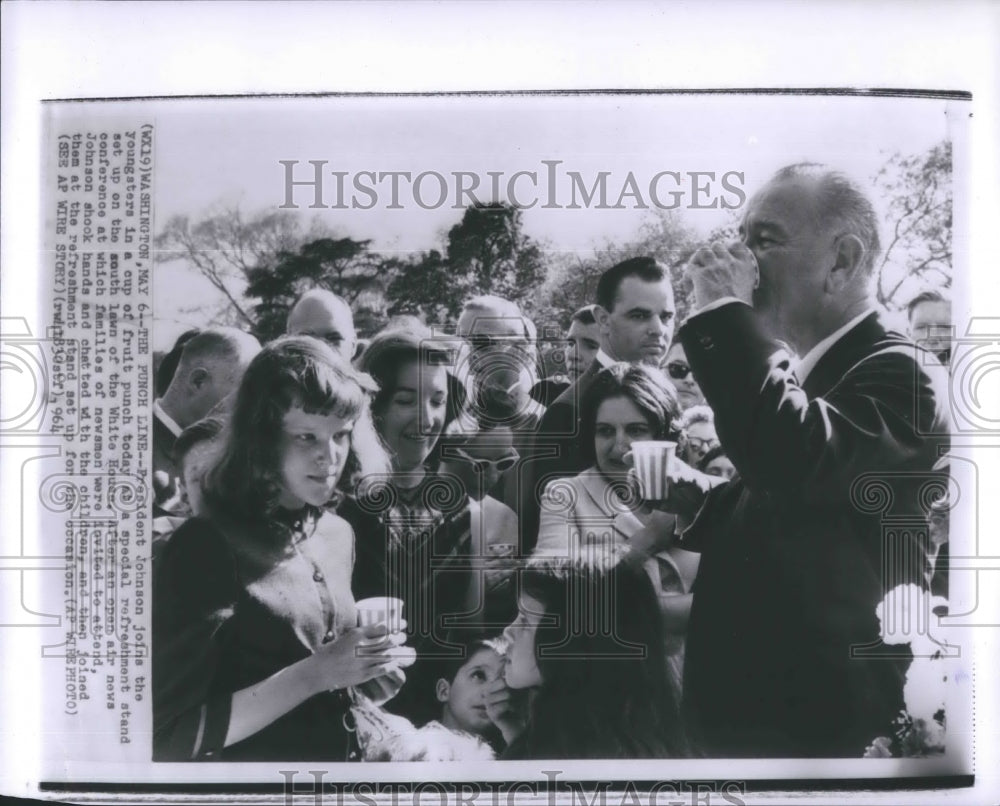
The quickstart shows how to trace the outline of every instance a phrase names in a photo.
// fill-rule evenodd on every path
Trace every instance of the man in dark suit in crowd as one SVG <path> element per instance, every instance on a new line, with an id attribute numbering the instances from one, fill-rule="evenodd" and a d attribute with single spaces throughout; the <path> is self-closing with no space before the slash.
<path id="1" fill-rule="evenodd" d="M 718 435 L 739 475 L 709 493 L 683 544 L 702 553 L 688 635 L 684 687 L 685 711 L 704 750 L 712 756 L 859 757 L 876 736 L 887 734 L 901 706 L 906 657 L 886 657 L 894 647 L 881 646 L 875 609 L 887 589 L 909 582 L 925 585 L 927 545 L 919 490 L 935 480 L 933 467 L 948 444 L 944 370 L 918 353 L 912 341 L 886 329 L 868 294 L 879 246 L 877 221 L 869 200 L 852 181 L 819 165 L 805 164 L 784 168 L 749 203 L 739 243 L 701 248 L 687 265 L 696 310 L 679 331 L 687 356 L 716 419 Z M 911 529 L 884 528 L 884 515 L 910 522 Z M 784 342 L 802 356 L 797 364 Z"/>
<path id="2" fill-rule="evenodd" d="M 533 548 L 537 539 L 539 516 L 539 498 L 546 484 L 554 479 L 574 475 L 586 469 L 580 457 L 579 445 L 580 423 L 580 402 L 601 369 L 615 362 L 624 361 L 658 366 L 670 345 L 674 328 L 675 307 L 668 269 L 652 257 L 638 257 L 619 263 L 605 271 L 598 281 L 594 314 L 600 330 L 601 349 L 586 371 L 548 407 L 540 423 L 533 448 L 535 460 L 523 466 L 518 513 L 521 517 L 521 549 L 526 552 Z"/>
<path id="3" fill-rule="evenodd" d="M 175 373 L 164 395 L 153 403 L 153 459 L 154 515 L 185 514 L 178 495 L 177 480 L 179 472 L 173 453 L 174 444 L 183 429 L 204 417 L 235 389 L 247 365 L 261 348 L 256 338 L 235 328 L 221 327 L 203 330 L 184 344 Z"/>

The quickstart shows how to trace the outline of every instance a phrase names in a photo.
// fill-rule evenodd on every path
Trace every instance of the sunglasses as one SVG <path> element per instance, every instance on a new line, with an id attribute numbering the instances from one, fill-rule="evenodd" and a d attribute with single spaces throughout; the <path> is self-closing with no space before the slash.
<path id="1" fill-rule="evenodd" d="M 688 436 L 687 439 L 688 444 L 698 450 L 703 450 L 713 448 L 720 444 L 717 438 L 703 438 Z"/>
<path id="2" fill-rule="evenodd" d="M 492 466 L 499 472 L 505 472 L 514 467 L 520 457 L 517 453 L 494 460 L 490 460 L 473 457 L 460 448 L 457 447 L 453 449 L 456 456 L 463 461 L 473 465 L 477 472 L 484 473 Z"/>
<path id="3" fill-rule="evenodd" d="M 681 380 L 686 379 L 691 372 L 690 368 L 687 364 L 680 362 L 669 362 L 666 367 L 669 376 L 674 379 Z"/>

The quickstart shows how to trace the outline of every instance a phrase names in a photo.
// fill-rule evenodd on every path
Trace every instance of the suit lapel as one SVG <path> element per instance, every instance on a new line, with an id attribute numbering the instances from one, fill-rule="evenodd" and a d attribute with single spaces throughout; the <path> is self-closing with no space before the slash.
<path id="1" fill-rule="evenodd" d="M 583 492 L 590 500 L 592 507 L 592 511 L 596 511 L 613 524 L 615 531 L 624 539 L 628 539 L 644 526 L 634 512 L 623 504 L 615 506 L 613 500 L 614 494 L 609 487 L 608 483 L 597 469 L 593 468 L 583 471 L 579 476 Z"/>
<path id="2" fill-rule="evenodd" d="M 874 345 L 885 339 L 887 332 L 878 313 L 873 312 L 835 342 L 827 352 L 823 354 L 803 384 L 803 388 L 810 398 L 823 396 L 839 382 L 853 366 L 871 354 Z"/>

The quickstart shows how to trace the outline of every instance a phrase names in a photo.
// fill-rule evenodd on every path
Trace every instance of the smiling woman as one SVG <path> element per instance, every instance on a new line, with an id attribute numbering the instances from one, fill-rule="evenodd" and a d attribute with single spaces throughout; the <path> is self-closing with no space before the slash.
<path id="1" fill-rule="evenodd" d="M 388 329 L 374 336 L 358 365 L 380 385 L 372 406 L 377 432 L 390 452 L 393 473 L 359 488 L 338 510 L 359 535 L 352 585 L 356 597 L 390 596 L 402 599 L 409 638 L 420 656 L 400 694 L 387 707 L 419 724 L 435 717 L 436 705 L 432 695 L 433 681 L 428 679 L 447 642 L 444 634 L 460 614 L 475 614 L 480 602 L 479 577 L 470 569 L 470 557 L 483 556 L 482 533 L 474 528 L 469 496 L 453 476 L 439 475 L 428 468 L 435 447 L 450 418 L 449 391 L 455 387 L 447 368 L 453 356 L 428 329 L 415 326 Z"/>

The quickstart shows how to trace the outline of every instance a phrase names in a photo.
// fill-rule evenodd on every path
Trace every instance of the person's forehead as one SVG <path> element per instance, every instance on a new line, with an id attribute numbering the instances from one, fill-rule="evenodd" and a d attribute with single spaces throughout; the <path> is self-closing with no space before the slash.
<path id="1" fill-rule="evenodd" d="M 940 300 L 929 300 L 920 303 L 914 308 L 913 317 L 913 321 L 925 321 L 950 322 L 951 306 L 948 301 Z"/>
<path id="2" fill-rule="evenodd" d="M 341 303 L 335 302 L 324 302 L 320 300 L 312 299 L 303 302 L 292 313 L 289 330 L 294 333 L 322 333 L 336 331 L 346 335 L 353 331 L 353 319 L 350 309 Z"/>
<path id="3" fill-rule="evenodd" d="M 597 409 L 597 420 L 606 422 L 617 421 L 626 422 L 641 421 L 645 422 L 646 416 L 640 408 L 629 398 L 622 396 L 615 396 L 603 400 Z"/>
<path id="4" fill-rule="evenodd" d="M 497 458 L 509 454 L 513 446 L 512 434 L 508 428 L 499 428 L 475 434 L 467 441 L 463 449 L 466 453 L 477 458 Z"/>
<path id="5" fill-rule="evenodd" d="M 700 421 L 692 424 L 686 429 L 689 434 L 697 436 L 704 435 L 711 435 L 715 433 L 714 425 L 704 421 Z"/>
<path id="6" fill-rule="evenodd" d="M 597 340 L 599 329 L 596 323 L 590 324 L 585 324 L 575 319 L 571 324 L 568 333 L 568 338 L 583 337 L 589 337 Z"/>
<path id="7" fill-rule="evenodd" d="M 464 332 L 470 335 L 511 336 L 522 337 L 526 334 L 523 322 L 517 317 L 505 317 L 485 312 L 467 312 L 463 325 Z"/>
<path id="8" fill-rule="evenodd" d="M 622 312 L 638 308 L 652 310 L 658 313 L 662 311 L 672 311 L 674 307 L 672 288 L 669 279 L 666 275 L 661 281 L 647 281 L 638 276 L 632 275 L 623 279 L 619 285 L 615 299 L 614 308 L 615 312 Z"/>
<path id="9" fill-rule="evenodd" d="M 282 423 L 285 430 L 301 428 L 334 428 L 338 429 L 349 421 L 333 412 L 327 413 L 307 412 L 299 406 L 292 406 L 284 414 Z"/>
<path id="10" fill-rule="evenodd" d="M 789 233 L 815 226 L 815 190 L 814 181 L 803 179 L 775 181 L 765 186 L 751 199 L 742 225 L 743 229 L 767 226 L 779 227 Z"/>
<path id="11" fill-rule="evenodd" d="M 418 360 L 410 360 L 400 366 L 396 379 L 396 388 L 403 387 L 416 390 L 437 391 L 447 390 L 447 369 L 442 365 L 426 363 Z"/>
<path id="12" fill-rule="evenodd" d="M 504 660 L 496 651 L 489 647 L 478 647 L 468 656 L 462 668 L 477 666 L 494 666 L 499 664 Z"/>

